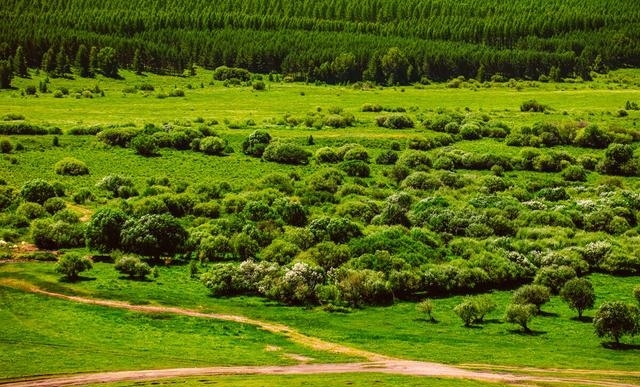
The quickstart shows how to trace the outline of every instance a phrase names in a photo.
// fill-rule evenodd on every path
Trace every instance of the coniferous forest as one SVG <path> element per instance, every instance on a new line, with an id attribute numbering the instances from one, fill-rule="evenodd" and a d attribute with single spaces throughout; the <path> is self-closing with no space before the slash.
<path id="1" fill-rule="evenodd" d="M 298 0 L 294 1 L 274 0 L 214 1 L 192 0 L 163 1 L 155 0 L 116 0 L 105 2 L 81 0 L 5 0 L 0 11 L 0 60 L 13 59 L 19 46 L 23 48 L 28 67 L 51 67 L 56 57 L 71 64 L 81 50 L 112 48 L 119 66 L 161 73 L 179 74 L 194 64 L 207 68 L 214 68 L 222 65 L 245 68 L 253 72 L 279 72 L 299 80 L 339 83 L 367 80 L 388 84 L 402 84 L 429 79 L 439 81 L 461 76 L 485 80 L 495 76 L 510 78 L 537 79 L 541 76 L 590 78 L 591 71 L 640 66 L 640 3 L 634 0 L 548 0 L 536 2 L 489 0 L 456 1 L 452 0 Z"/>

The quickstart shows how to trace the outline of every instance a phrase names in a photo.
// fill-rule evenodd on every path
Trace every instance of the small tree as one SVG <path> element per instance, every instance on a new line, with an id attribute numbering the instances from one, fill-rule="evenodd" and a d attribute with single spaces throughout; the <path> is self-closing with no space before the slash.
<path id="1" fill-rule="evenodd" d="M 118 78 L 118 65 L 116 53 L 115 49 L 111 47 L 104 47 L 98 52 L 97 57 L 97 61 L 102 72 L 105 76 L 113 78 Z"/>
<path id="2" fill-rule="evenodd" d="M 81 77 L 88 77 L 91 75 L 90 64 L 89 51 L 85 45 L 81 43 L 76 54 L 75 61 L 74 65 L 76 69 Z"/>
<path id="3" fill-rule="evenodd" d="M 520 325 L 526 333 L 531 331 L 528 326 L 528 324 L 536 314 L 537 307 L 533 304 L 527 304 L 511 303 L 507 308 L 505 319 L 508 322 Z"/>
<path id="4" fill-rule="evenodd" d="M 433 312 L 435 308 L 435 306 L 432 300 L 430 299 L 426 299 L 416 305 L 416 309 L 420 312 L 426 314 L 429 320 L 429 321 L 434 323 L 437 322 L 437 321 L 433 315 Z"/>
<path id="5" fill-rule="evenodd" d="M 247 137 L 244 141 L 242 145 L 243 153 L 255 157 L 261 157 L 263 154 L 265 149 L 269 144 L 271 140 L 269 133 L 264 130 L 256 130 Z"/>
<path id="6" fill-rule="evenodd" d="M 465 327 L 470 327 L 475 320 L 478 313 L 476 306 L 470 298 L 466 298 L 459 304 L 454 307 L 454 312 L 461 318 L 464 323 Z"/>
<path id="7" fill-rule="evenodd" d="M 635 287 L 633 291 L 634 297 L 640 306 L 640 285 L 639 285 Z"/>
<path id="8" fill-rule="evenodd" d="M 142 262 L 139 258 L 131 256 L 123 256 L 116 261 L 114 267 L 118 272 L 128 275 L 132 279 L 137 279 L 141 280 L 145 278 L 152 270 L 150 266 L 146 263 Z"/>
<path id="9" fill-rule="evenodd" d="M 512 302 L 515 304 L 524 305 L 531 304 L 535 305 L 537 313 L 540 313 L 542 305 L 550 300 L 550 292 L 548 288 L 544 286 L 538 285 L 524 285 L 518 289 L 514 292 Z"/>
<path id="10" fill-rule="evenodd" d="M 594 290 L 591 282 L 584 278 L 575 278 L 570 280 L 565 284 L 560 293 L 563 300 L 568 304 L 570 308 L 578 312 L 578 317 L 582 318 L 583 311 L 587 309 L 593 308 L 596 298 Z"/>
<path id="11" fill-rule="evenodd" d="M 93 267 L 90 259 L 86 257 L 79 254 L 73 253 L 67 253 L 60 258 L 55 268 L 55 272 L 62 274 L 67 280 L 72 281 L 76 281 L 79 277 L 79 273 L 84 271 L 89 270 Z"/>
<path id="12" fill-rule="evenodd" d="M 496 303 L 492 300 L 490 296 L 485 294 L 486 295 L 479 295 L 472 298 L 472 301 L 475 306 L 476 311 L 475 322 L 481 323 L 484 321 L 484 317 L 489 313 L 496 309 Z"/>
<path id="13" fill-rule="evenodd" d="M 607 302 L 602 304 L 596 313 L 593 322 L 596 335 L 601 338 L 606 337 L 612 338 L 616 344 L 620 344 L 620 338 L 626 335 L 632 335 L 636 333 L 638 329 L 637 317 L 634 312 L 633 308 L 619 301 Z"/>
<path id="14" fill-rule="evenodd" d="M 25 57 L 24 50 L 22 46 L 18 46 L 15 53 L 13 60 L 13 69 L 16 74 L 21 77 L 27 77 L 28 75 L 26 58 Z"/>
<path id="15" fill-rule="evenodd" d="M 92 216 L 88 223 L 85 232 L 85 240 L 88 248 L 97 250 L 101 252 L 108 252 L 121 248 L 121 238 L 120 236 L 123 226 L 128 219 L 127 215 L 122 210 L 105 207 L 98 209 Z"/>
<path id="16" fill-rule="evenodd" d="M 177 252 L 181 251 L 188 237 L 188 233 L 178 221 L 173 217 L 167 214 L 157 215 L 154 214 L 150 215 L 145 215 L 138 219 L 133 219 L 126 222 L 123 227 L 121 234 L 122 245 L 125 250 L 142 255 L 157 258 L 164 255 L 168 256 L 172 256 Z"/>

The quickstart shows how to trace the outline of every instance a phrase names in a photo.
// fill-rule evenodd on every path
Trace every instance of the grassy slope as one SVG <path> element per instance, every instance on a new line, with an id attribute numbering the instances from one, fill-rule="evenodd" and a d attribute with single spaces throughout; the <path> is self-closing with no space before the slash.
<path id="1" fill-rule="evenodd" d="M 125 299 L 134 302 L 155 302 L 226 313 L 233 313 L 271 321 L 282 322 L 310 335 L 372 351 L 403 358 L 435 361 L 458 364 L 467 363 L 481 363 L 543 367 L 633 370 L 637 368 L 637 350 L 613 351 L 602 347 L 601 342 L 594 334 L 591 324 L 572 320 L 575 315 L 557 296 L 542 309 L 551 315 L 534 319 L 530 326 L 534 331 L 534 335 L 522 335 L 515 326 L 501 322 L 506 305 L 510 299 L 510 292 L 494 292 L 493 297 L 498 304 L 497 310 L 488 316 L 486 324 L 466 329 L 451 309 L 460 301 L 460 296 L 435 300 L 437 324 L 427 323 L 415 309 L 415 304 L 402 302 L 390 307 L 370 307 L 347 314 L 330 314 L 321 310 L 279 306 L 258 298 L 243 297 L 216 299 L 207 296 L 204 288 L 198 282 L 187 279 L 187 267 L 162 268 L 158 282 L 121 281 L 109 264 L 97 264 L 95 269 L 87 275 L 97 279 L 72 285 L 58 283 L 51 264 L 16 264 L 6 266 L 0 276 L 23 278 L 56 291 L 72 291 L 103 298 Z M 591 275 L 598 297 L 597 304 L 607 300 L 621 299 L 631 303 L 631 290 L 637 283 L 636 277 L 618 278 L 601 275 Z M 625 342 L 639 346 L 640 338 L 626 338 Z M 586 311 L 585 316 L 592 316 L 594 311 Z"/>
<path id="2" fill-rule="evenodd" d="M 320 362 L 346 361 L 347 357 L 316 352 L 292 343 L 282 336 L 267 333 L 254 327 L 240 324 L 162 314 L 150 315 L 87 305 L 77 304 L 0 287 L 0 319 L 2 330 L 0 341 L 0 379 L 25 376 L 94 371 L 228 365 L 296 364 L 287 354 L 296 354 L 306 356 Z M 267 350 L 267 346 L 279 347 L 275 352 Z"/>

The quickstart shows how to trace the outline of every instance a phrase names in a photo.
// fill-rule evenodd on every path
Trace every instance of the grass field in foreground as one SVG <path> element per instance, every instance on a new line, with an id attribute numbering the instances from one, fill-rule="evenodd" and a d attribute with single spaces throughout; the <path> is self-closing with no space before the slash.
<path id="1" fill-rule="evenodd" d="M 177 379 L 161 379 L 161 380 L 92 385 L 87 387 L 101 387 L 160 386 L 178 385 L 186 387 L 209 385 L 214 385 L 218 387 L 254 387 L 263 386 L 314 387 L 337 386 L 363 387 L 374 386 L 391 386 L 414 387 L 422 386 L 439 387 L 497 387 L 506 386 L 505 384 L 473 381 L 457 379 L 445 379 L 377 374 L 338 374 L 304 375 L 234 376 L 224 376 Z"/>
<path id="2" fill-rule="evenodd" d="M 0 338 L 0 379 L 51 374 L 182 367 L 199 367 L 221 365 L 274 365 L 297 364 L 294 355 L 308 357 L 313 362 L 333 362 L 354 360 L 347 357 L 314 351 L 291 342 L 283 336 L 269 333 L 252 326 L 222 321 L 186 317 L 169 314 L 145 314 L 75 303 L 38 295 L 24 293 L 0 286 L 0 324 L 2 331 Z"/>
<path id="3" fill-rule="evenodd" d="M 640 338 L 626 338 L 622 341 L 630 345 L 627 350 L 613 350 L 605 348 L 594 334 L 591 323 L 572 320 L 576 315 L 556 295 L 549 304 L 542 306 L 547 315 L 536 317 L 530 324 L 533 334 L 523 335 L 516 326 L 502 322 L 504 311 L 511 297 L 511 292 L 493 292 L 492 297 L 498 304 L 497 310 L 488 315 L 486 324 L 466 328 L 452 310 L 462 297 L 453 297 L 435 300 L 435 315 L 439 322 L 435 324 L 428 323 L 416 309 L 414 303 L 400 302 L 390 307 L 369 307 L 346 314 L 328 313 L 318 308 L 285 307 L 256 297 L 210 298 L 201 283 L 188 278 L 187 267 L 160 267 L 160 276 L 156 282 L 122 281 L 110 264 L 98 263 L 93 270 L 84 275 L 97 279 L 73 284 L 59 283 L 52 264 L 21 264 L 4 265 L 0 278 L 19 278 L 58 292 L 75 293 L 101 298 L 118 299 L 139 303 L 148 302 L 192 308 L 201 308 L 208 311 L 243 315 L 258 319 L 286 324 L 305 334 L 334 342 L 400 358 L 443 362 L 454 364 L 474 363 L 551 368 L 567 368 L 637 370 L 637 361 L 640 348 Z M 632 289 L 639 281 L 634 277 L 615 277 L 593 273 L 590 277 L 597 294 L 596 305 L 608 300 L 621 300 L 632 303 Z M 586 311 L 584 316 L 593 316 L 594 311 Z"/>

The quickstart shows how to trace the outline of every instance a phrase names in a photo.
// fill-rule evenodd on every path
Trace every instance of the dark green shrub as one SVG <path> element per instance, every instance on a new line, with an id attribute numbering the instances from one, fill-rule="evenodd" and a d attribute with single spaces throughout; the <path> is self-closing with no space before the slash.
<path id="1" fill-rule="evenodd" d="M 37 219 L 31 225 L 31 234 L 35 245 L 42 249 L 47 249 L 51 250 L 63 248 L 75 248 L 84 246 L 84 229 L 82 224 L 70 224 L 63 221 L 55 221 L 51 219 Z"/>
<path id="2" fill-rule="evenodd" d="M 86 227 L 85 236 L 86 246 L 90 249 L 99 251 L 104 253 L 119 249 L 121 248 L 121 236 L 122 228 L 129 218 L 122 210 L 104 207 L 97 210 L 92 216 Z"/>
<path id="3" fill-rule="evenodd" d="M 152 268 L 146 263 L 142 262 L 139 258 L 131 256 L 123 256 L 115 261 L 114 269 L 121 273 L 128 275 L 130 279 L 136 279 L 141 280 L 145 279 L 147 275 L 151 274 Z"/>
<path id="4" fill-rule="evenodd" d="M 79 273 L 88 270 L 92 269 L 93 266 L 91 260 L 87 257 L 79 254 L 71 253 L 65 253 L 59 260 L 55 267 L 55 271 L 63 275 L 67 280 L 72 281 L 76 281 L 79 277 Z"/>
<path id="5" fill-rule="evenodd" d="M 48 199 L 56 196 L 56 193 L 54 187 L 46 181 L 39 179 L 35 179 L 37 180 L 32 180 L 25 183 L 21 190 L 21 197 L 27 201 L 42 204 Z"/>
<path id="6" fill-rule="evenodd" d="M 584 167 L 580 165 L 572 165 L 562 170 L 561 174 L 564 180 L 568 181 L 577 182 L 583 182 L 587 180 L 587 173 Z"/>
<path id="7" fill-rule="evenodd" d="M 159 155 L 158 150 L 158 142 L 155 137 L 147 135 L 138 135 L 131 140 L 130 145 L 135 151 L 136 154 L 146 157 L 151 157 Z"/>
<path id="8" fill-rule="evenodd" d="M 364 161 L 355 159 L 356 160 L 351 160 L 342 162 L 339 166 L 340 169 L 345 172 L 348 176 L 357 177 L 361 177 L 365 178 L 370 176 L 370 168 L 368 164 Z"/>
<path id="9" fill-rule="evenodd" d="M 575 144 L 582 147 L 595 148 L 605 148 L 611 144 L 612 140 L 610 135 L 596 125 L 593 124 L 586 127 L 576 136 L 575 140 Z"/>
<path id="10" fill-rule="evenodd" d="M 248 136 L 248 137 L 242 144 L 243 153 L 255 157 L 261 157 L 264 151 L 267 146 L 271 141 L 271 137 L 267 131 L 263 130 L 257 130 Z"/>
<path id="11" fill-rule="evenodd" d="M 525 305 L 530 304 L 535 305 L 537 311 L 540 312 L 541 306 L 550 300 L 550 292 L 548 288 L 544 286 L 540 285 L 524 285 L 516 290 L 513 295 L 513 304 Z"/>
<path id="12" fill-rule="evenodd" d="M 391 150 L 387 151 L 385 151 L 377 156 L 375 162 L 376 164 L 383 165 L 391 165 L 396 163 L 398 159 L 398 154 L 395 152 Z"/>
<path id="13" fill-rule="evenodd" d="M 338 155 L 332 148 L 328 147 L 325 147 L 318 149 L 315 154 L 315 157 L 318 162 L 323 163 L 336 163 L 340 161 L 340 159 Z"/>
<path id="14" fill-rule="evenodd" d="M 7 138 L 3 138 L 1 139 L 0 140 L 0 153 L 7 154 L 12 152 L 13 150 L 13 146 L 9 139 Z"/>
<path id="15" fill-rule="evenodd" d="M 381 116 L 376 118 L 376 122 L 377 126 L 393 129 L 397 129 L 412 128 L 415 126 L 414 122 L 407 114 L 393 114 L 386 116 Z"/>
<path id="16" fill-rule="evenodd" d="M 56 174 L 63 175 L 73 176 L 77 176 L 89 174 L 89 169 L 85 163 L 77 159 L 70 157 L 66 157 L 56 163 L 54 167 Z"/>
<path id="17" fill-rule="evenodd" d="M 25 202 L 20 205 L 16 210 L 16 215 L 24 217 L 27 219 L 31 220 L 45 217 L 47 214 L 47 212 L 42 205 L 32 202 Z"/>
<path id="18" fill-rule="evenodd" d="M 105 129 L 97 134 L 97 139 L 109 145 L 114 146 L 127 147 L 133 139 L 140 134 L 141 130 L 134 128 L 115 128 L 111 129 Z"/>
<path id="19" fill-rule="evenodd" d="M 417 171 L 409 175 L 402 183 L 402 188 L 408 188 L 420 190 L 436 190 L 443 185 L 437 177 L 426 172 L 421 171 Z"/>
<path id="20" fill-rule="evenodd" d="M 552 294 L 558 294 L 565 284 L 570 280 L 576 277 L 576 273 L 573 268 L 566 266 L 553 267 L 552 265 L 539 269 L 534 279 L 534 283 L 549 288 Z"/>
<path id="21" fill-rule="evenodd" d="M 545 105 L 541 104 L 535 100 L 528 100 L 530 101 L 523 102 L 520 106 L 520 111 L 523 112 L 545 112 L 549 107 Z"/>
<path id="22" fill-rule="evenodd" d="M 56 197 L 51 198 L 47 199 L 43 205 L 44 209 L 50 214 L 52 215 L 56 213 L 65 209 L 66 208 L 66 204 L 64 200 L 60 198 Z"/>
<path id="23" fill-rule="evenodd" d="M 133 187 L 133 182 L 130 178 L 119 175 L 107 175 L 102 180 L 97 183 L 97 187 L 108 191 L 112 193 L 116 197 L 121 197 L 125 198 L 130 197 L 136 195 L 129 195 L 135 192 L 135 190 Z M 126 194 L 124 196 L 121 194 Z"/>
<path id="24" fill-rule="evenodd" d="M 225 81 L 225 80 L 236 79 L 240 80 L 244 82 L 249 81 L 251 77 L 251 73 L 247 70 L 240 68 L 236 68 L 224 66 L 220 66 L 215 69 L 213 75 L 213 79 Z"/>

